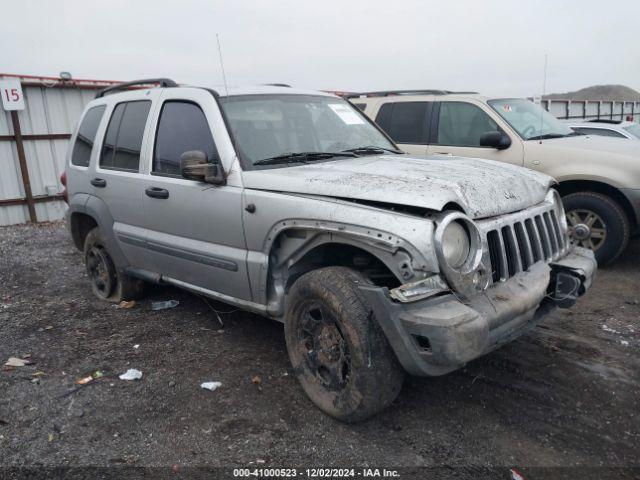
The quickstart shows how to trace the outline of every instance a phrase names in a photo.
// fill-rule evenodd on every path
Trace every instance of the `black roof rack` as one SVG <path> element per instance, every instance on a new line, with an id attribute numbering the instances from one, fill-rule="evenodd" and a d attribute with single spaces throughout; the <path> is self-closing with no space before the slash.
<path id="1" fill-rule="evenodd" d="M 587 121 L 590 123 L 598 123 L 613 124 L 618 125 L 622 123 L 622 121 L 620 120 L 600 119 L 592 119 Z"/>
<path id="2" fill-rule="evenodd" d="M 283 83 L 267 83 L 262 85 L 267 86 L 282 87 L 291 88 L 291 85 L 290 85 Z"/>
<path id="3" fill-rule="evenodd" d="M 390 96 L 397 95 L 437 95 L 460 94 L 476 94 L 479 92 L 467 91 L 455 91 L 431 89 L 417 89 L 413 90 L 397 90 L 379 91 L 355 93 L 347 95 L 347 98 L 368 97 Z"/>
<path id="4" fill-rule="evenodd" d="M 167 88 L 173 88 L 179 86 L 176 82 L 170 79 L 166 78 L 155 78 L 151 79 L 146 79 L 127 82 L 121 83 L 105 88 L 101 90 L 96 94 L 95 98 L 100 98 L 104 96 L 109 93 L 128 88 L 128 87 L 144 85 L 159 84 L 160 87 Z"/>

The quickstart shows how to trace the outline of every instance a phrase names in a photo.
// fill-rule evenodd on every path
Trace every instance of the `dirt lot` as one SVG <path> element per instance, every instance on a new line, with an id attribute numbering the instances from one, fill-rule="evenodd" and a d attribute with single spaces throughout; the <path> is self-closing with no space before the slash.
<path id="1" fill-rule="evenodd" d="M 157 466 L 171 472 L 171 466 L 358 466 L 539 467 L 543 466 L 626 467 L 640 466 L 640 358 L 640 242 L 637 238 L 624 257 L 613 266 L 600 271 L 596 286 L 570 311 L 557 311 L 532 333 L 453 374 L 433 379 L 410 378 L 393 406 L 373 420 L 357 425 L 339 424 L 313 407 L 291 374 L 280 324 L 212 302 L 213 307 L 223 312 L 224 329 L 202 299 L 174 288 L 156 288 L 132 309 L 121 309 L 93 298 L 80 257 L 62 224 L 0 228 L 0 360 L 31 354 L 32 365 L 0 372 L 0 461 L 2 466 L 75 465 L 120 466 Z M 178 299 L 178 308 L 151 312 L 149 300 Z M 117 377 L 131 367 L 144 373 L 142 381 L 124 382 Z M 79 389 L 76 380 L 98 369 L 106 375 Z M 201 381 L 221 381 L 223 386 L 213 393 L 200 388 Z M 251 382 L 258 375 L 261 384 Z"/>

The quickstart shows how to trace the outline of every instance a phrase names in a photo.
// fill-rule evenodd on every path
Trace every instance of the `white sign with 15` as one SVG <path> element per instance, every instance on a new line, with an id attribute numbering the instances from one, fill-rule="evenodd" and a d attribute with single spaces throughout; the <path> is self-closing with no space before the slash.
<path id="1" fill-rule="evenodd" d="M 2 102 L 4 109 L 8 111 L 15 110 L 24 110 L 25 108 L 23 93 L 21 86 L 20 80 L 16 79 L 5 79 L 0 79 L 0 95 L 2 98 Z"/>

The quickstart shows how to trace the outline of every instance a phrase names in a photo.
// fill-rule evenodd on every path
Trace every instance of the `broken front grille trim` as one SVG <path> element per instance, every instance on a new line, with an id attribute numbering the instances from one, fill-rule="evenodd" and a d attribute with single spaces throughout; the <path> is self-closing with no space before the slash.
<path id="1" fill-rule="evenodd" d="M 529 270 L 531 266 L 540 261 L 550 262 L 562 256 L 569 249 L 569 239 L 563 230 L 551 203 L 546 202 L 541 205 L 523 211 L 477 222 L 483 236 L 483 255 L 485 265 L 490 265 L 492 282 L 506 281 L 518 273 Z"/>

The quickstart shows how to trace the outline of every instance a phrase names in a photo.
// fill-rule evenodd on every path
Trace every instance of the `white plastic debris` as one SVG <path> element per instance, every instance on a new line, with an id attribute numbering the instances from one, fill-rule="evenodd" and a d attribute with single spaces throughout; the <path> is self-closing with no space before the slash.
<path id="1" fill-rule="evenodd" d="M 14 367 L 23 367 L 32 363 L 29 360 L 20 358 L 12 357 L 11 356 L 5 364 L 5 366 Z"/>
<path id="2" fill-rule="evenodd" d="M 138 344 L 137 344 L 132 347 L 135 349 L 139 349 L 140 345 Z"/>
<path id="3" fill-rule="evenodd" d="M 620 332 L 610 327 L 605 324 L 604 324 L 600 327 L 605 331 L 611 333 L 616 333 L 616 334 L 620 333 Z"/>
<path id="4" fill-rule="evenodd" d="M 205 382 L 201 384 L 201 388 L 206 389 L 211 391 L 215 391 L 216 389 L 222 385 L 222 383 L 217 381 L 212 381 L 214 382 Z"/>
<path id="5" fill-rule="evenodd" d="M 154 312 L 155 311 L 173 308 L 179 305 L 179 301 L 175 300 L 170 300 L 166 301 L 162 301 L 152 302 L 151 304 L 151 308 Z"/>
<path id="6" fill-rule="evenodd" d="M 627 346 L 629 345 L 629 341 L 625 340 L 622 340 L 620 341 L 623 346 Z"/>
<path id="7" fill-rule="evenodd" d="M 122 380 L 131 381 L 132 381 L 141 379 L 143 375 L 142 372 L 136 369 L 129 369 L 128 371 L 118 377 Z"/>

